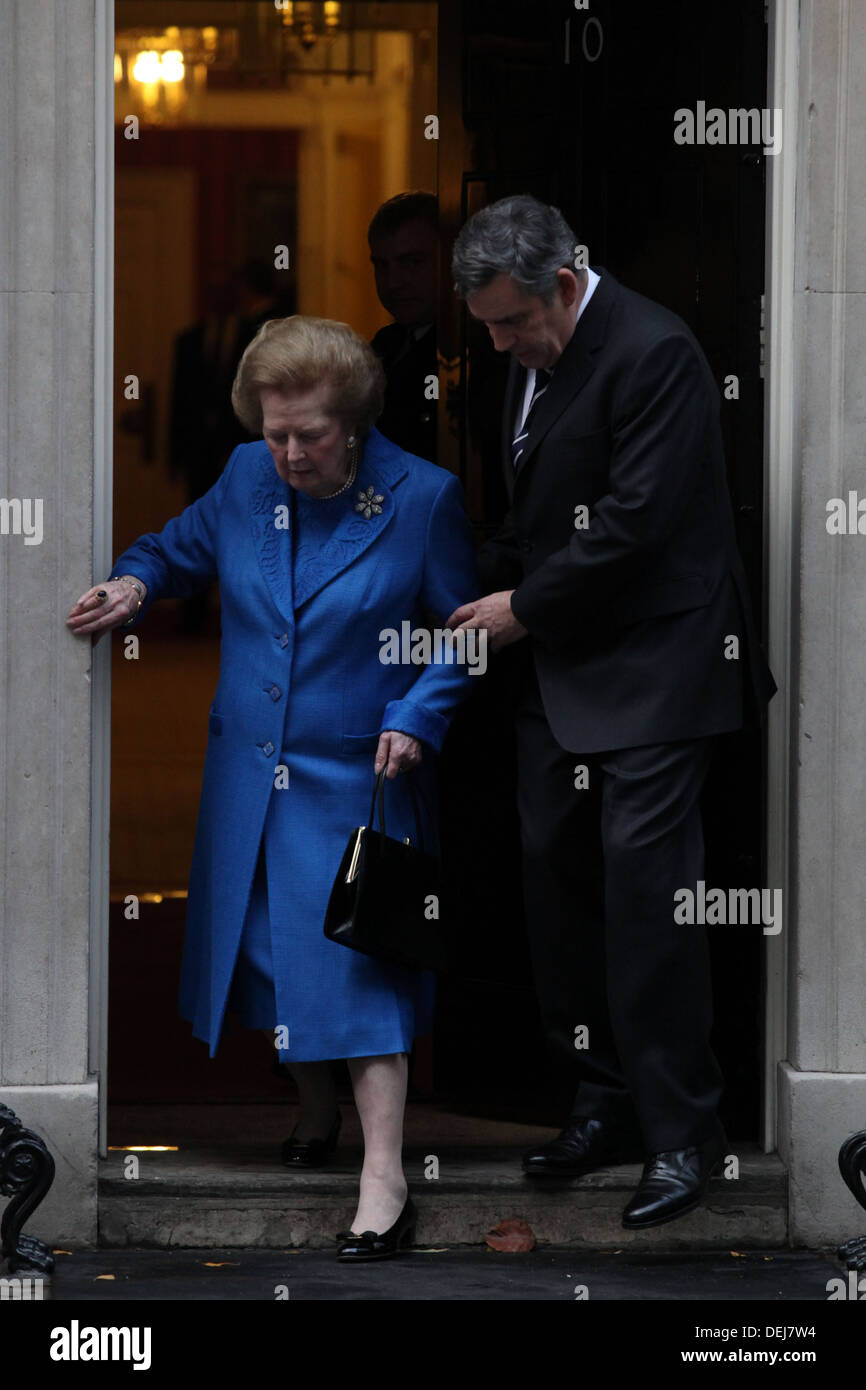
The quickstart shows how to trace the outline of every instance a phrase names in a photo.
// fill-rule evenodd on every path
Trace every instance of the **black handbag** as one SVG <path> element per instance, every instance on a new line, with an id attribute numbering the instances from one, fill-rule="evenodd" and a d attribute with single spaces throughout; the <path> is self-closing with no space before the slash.
<path id="1" fill-rule="evenodd" d="M 357 828 L 351 834 L 332 888 L 325 917 L 324 934 L 329 939 L 381 961 L 414 969 L 442 971 L 448 968 L 449 954 L 438 917 L 441 894 L 441 872 L 438 858 L 425 850 L 415 779 L 407 773 L 418 844 L 394 839 L 386 834 L 384 807 L 385 770 L 375 777 L 368 824 Z M 379 830 L 373 824 L 377 797 L 379 805 Z"/>

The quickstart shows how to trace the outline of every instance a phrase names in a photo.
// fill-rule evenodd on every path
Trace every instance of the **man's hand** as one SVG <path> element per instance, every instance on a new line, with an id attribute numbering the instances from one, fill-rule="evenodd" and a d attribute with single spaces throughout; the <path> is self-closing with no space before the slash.
<path id="1" fill-rule="evenodd" d="M 490 650 L 495 651 L 527 636 L 529 632 L 514 616 L 509 603 L 514 589 L 491 594 L 459 607 L 448 619 L 445 625 L 448 629 L 457 630 L 486 629 Z"/>

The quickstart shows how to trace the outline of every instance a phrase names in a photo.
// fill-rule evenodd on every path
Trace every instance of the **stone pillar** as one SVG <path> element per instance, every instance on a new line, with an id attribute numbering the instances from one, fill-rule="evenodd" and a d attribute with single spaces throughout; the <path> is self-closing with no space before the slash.
<path id="1" fill-rule="evenodd" d="M 827 502 L 855 491 L 866 498 L 866 62 L 866 6 L 859 0 L 801 0 L 798 160 L 794 303 L 794 461 L 800 488 L 799 578 L 795 578 L 795 630 L 799 603 L 799 679 L 792 700 L 797 757 L 793 761 L 791 819 L 794 901 L 789 904 L 790 940 L 787 1062 L 780 1066 L 780 1152 L 790 1171 L 791 1239 L 796 1244 L 832 1243 L 864 1231 L 864 1217 L 838 1176 L 837 1152 L 846 1135 L 866 1127 L 866 660 L 866 534 L 828 535 Z"/>
<path id="2" fill-rule="evenodd" d="M 0 0 L 0 360 L 0 497 L 6 499 L 7 534 L 0 534 L 0 648 L 4 667 L 0 691 L 0 771 L 5 818 L 0 926 L 0 1099 L 45 1139 L 58 1165 L 54 1188 L 25 1229 L 55 1245 L 96 1243 L 97 1080 L 89 1068 L 88 1006 L 91 839 L 91 648 L 68 633 L 64 618 L 73 599 L 91 584 L 94 567 L 94 344 L 95 30 L 111 11 L 98 0 Z M 41 528 L 24 535 L 29 501 L 31 522 L 41 513 Z M 21 524 L 16 524 L 17 501 L 24 503 Z"/>

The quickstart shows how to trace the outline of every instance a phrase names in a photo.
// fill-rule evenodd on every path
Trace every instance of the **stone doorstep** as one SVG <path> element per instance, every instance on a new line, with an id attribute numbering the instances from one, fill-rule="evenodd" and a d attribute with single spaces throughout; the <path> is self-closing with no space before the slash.
<path id="1" fill-rule="evenodd" d="M 528 1223 L 539 1243 L 597 1250 L 629 1248 L 675 1249 L 779 1248 L 787 1243 L 787 1172 L 777 1156 L 752 1150 L 741 1152 L 738 1179 L 713 1178 L 703 1206 L 684 1218 L 645 1232 L 627 1232 L 621 1225 L 621 1213 L 640 1177 L 639 1163 L 600 1169 L 580 1179 L 553 1182 L 522 1177 L 519 1151 L 444 1150 L 439 1154 L 440 1178 L 424 1180 L 424 1154 L 405 1153 L 410 1190 L 419 1208 L 417 1242 L 420 1247 L 483 1244 L 487 1233 L 503 1219 L 516 1217 Z M 113 1153 L 99 1164 L 99 1243 L 101 1247 L 198 1248 L 217 1247 L 330 1248 L 337 1230 L 347 1228 L 354 1214 L 361 1151 L 343 1150 L 340 1162 L 323 1169 L 288 1174 L 258 1144 L 254 1147 L 149 1155 L 137 1180 L 123 1177 L 124 1154 Z"/>

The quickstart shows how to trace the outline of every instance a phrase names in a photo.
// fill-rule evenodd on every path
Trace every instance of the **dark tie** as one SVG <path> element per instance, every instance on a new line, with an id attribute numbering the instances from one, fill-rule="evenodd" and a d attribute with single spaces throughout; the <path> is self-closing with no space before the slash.
<path id="1" fill-rule="evenodd" d="M 553 374 L 551 369 L 537 368 L 535 378 L 533 393 L 525 419 L 519 433 L 513 438 L 511 447 L 513 467 L 516 469 L 524 449 L 531 425 L 533 413 L 539 400 L 547 389 Z"/>

